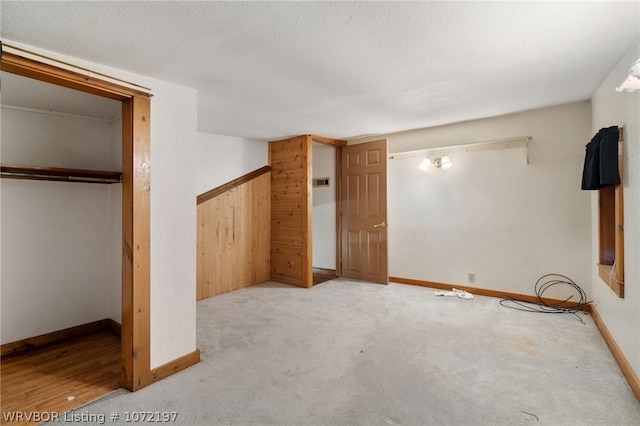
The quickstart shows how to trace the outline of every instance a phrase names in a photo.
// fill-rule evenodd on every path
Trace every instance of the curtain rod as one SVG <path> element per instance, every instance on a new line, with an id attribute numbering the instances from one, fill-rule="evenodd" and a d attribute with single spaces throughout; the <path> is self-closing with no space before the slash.
<path id="1" fill-rule="evenodd" d="M 130 88 L 141 91 L 153 96 L 152 90 L 144 86 L 92 70 L 41 54 L 3 42 L 1 42 L 2 50 L 25 58 L 34 60 L 65 69 L 76 73 L 85 75 L 89 77 L 98 78 L 110 83 L 118 84 Z"/>
<path id="2" fill-rule="evenodd" d="M 389 154 L 389 158 L 392 159 L 399 156 L 405 156 L 416 155 L 424 152 L 424 154 L 437 151 L 443 151 L 448 153 L 453 152 L 466 152 L 493 149 L 502 149 L 522 147 L 528 147 L 528 143 L 532 140 L 532 136 L 521 136 L 509 138 L 493 140 L 464 144 L 437 147 L 406 151 L 402 151 Z"/>

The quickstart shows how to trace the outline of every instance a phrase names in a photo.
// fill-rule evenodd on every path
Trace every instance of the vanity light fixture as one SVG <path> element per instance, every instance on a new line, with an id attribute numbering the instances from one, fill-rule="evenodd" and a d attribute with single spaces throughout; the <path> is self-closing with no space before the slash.
<path id="1" fill-rule="evenodd" d="M 437 157 L 433 159 L 426 157 L 421 161 L 418 167 L 425 172 L 428 171 L 432 163 L 436 168 L 441 168 L 444 170 L 448 170 L 452 168 L 453 164 L 448 156 L 443 156 L 441 157 Z"/>

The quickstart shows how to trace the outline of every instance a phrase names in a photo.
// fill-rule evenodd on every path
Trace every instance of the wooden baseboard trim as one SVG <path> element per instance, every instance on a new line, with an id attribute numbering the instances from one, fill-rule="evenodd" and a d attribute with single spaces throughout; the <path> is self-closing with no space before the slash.
<path id="1" fill-rule="evenodd" d="M 65 340 L 108 329 L 115 332 L 114 329 L 116 325 L 119 331 L 120 324 L 111 319 L 105 319 L 64 329 L 0 345 L 0 356 L 7 356 L 33 348 L 60 341 Z M 115 334 L 121 334 L 119 332 Z"/>
<path id="2" fill-rule="evenodd" d="M 113 333 L 119 336 L 121 336 L 121 324 L 114 320 L 110 318 L 106 320 L 107 322 L 107 328 Z"/>
<path id="3" fill-rule="evenodd" d="M 160 366 L 152 370 L 152 384 L 174 374 L 200 362 L 200 350 L 198 349 L 192 352 Z"/>
<path id="4" fill-rule="evenodd" d="M 413 285 L 432 288 L 446 290 L 450 290 L 453 288 L 466 291 L 472 294 L 477 295 L 499 298 L 512 298 L 531 303 L 539 303 L 538 297 L 536 296 L 486 289 L 466 286 L 462 285 L 442 283 L 412 279 L 397 277 L 389 277 L 390 282 Z M 543 301 L 549 304 L 562 304 L 563 300 L 548 298 L 543 298 Z M 591 306 L 586 304 L 582 309 L 583 311 L 590 312 Z"/>
<path id="5" fill-rule="evenodd" d="M 640 401 L 640 380 L 621 350 L 617 343 L 611 334 L 597 310 L 593 305 L 591 309 L 591 314 L 594 321 L 620 368 L 624 376 L 628 382 L 637 399 Z"/>

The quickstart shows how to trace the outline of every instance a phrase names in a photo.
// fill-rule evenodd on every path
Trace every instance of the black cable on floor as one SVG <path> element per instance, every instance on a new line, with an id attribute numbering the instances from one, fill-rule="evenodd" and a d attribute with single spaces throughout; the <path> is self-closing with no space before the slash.
<path id="1" fill-rule="evenodd" d="M 574 281 L 564 275 L 556 274 L 548 274 L 539 278 L 535 285 L 535 293 L 538 299 L 538 304 L 528 302 L 507 296 L 499 302 L 502 306 L 527 312 L 542 313 L 567 314 L 572 314 L 584 324 L 584 321 L 576 314 L 591 302 L 587 300 L 586 294 L 582 288 L 577 285 Z M 548 303 L 543 300 L 544 292 L 555 286 L 566 286 L 570 287 L 570 295 L 563 300 L 556 303 Z"/>

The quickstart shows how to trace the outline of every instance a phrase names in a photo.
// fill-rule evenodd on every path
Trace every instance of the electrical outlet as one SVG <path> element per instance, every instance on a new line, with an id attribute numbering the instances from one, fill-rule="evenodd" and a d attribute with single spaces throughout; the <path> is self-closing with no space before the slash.
<path id="1" fill-rule="evenodd" d="M 468 283 L 475 283 L 475 272 L 468 272 L 467 275 L 467 279 Z"/>

